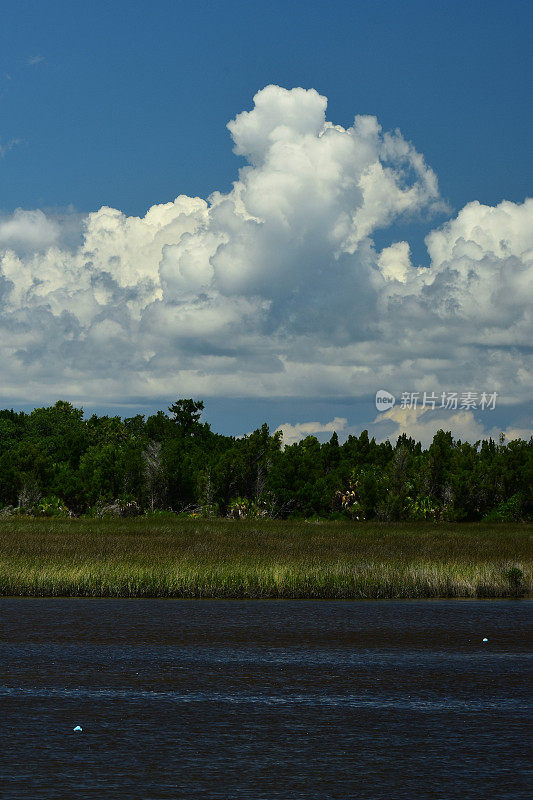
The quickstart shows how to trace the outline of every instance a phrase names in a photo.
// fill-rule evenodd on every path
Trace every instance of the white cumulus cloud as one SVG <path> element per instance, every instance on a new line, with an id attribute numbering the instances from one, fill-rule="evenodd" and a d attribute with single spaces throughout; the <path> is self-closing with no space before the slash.
<path id="1" fill-rule="evenodd" d="M 375 116 L 356 116 L 350 128 L 326 120 L 327 99 L 315 91 L 268 86 L 256 94 L 252 109 L 238 114 L 228 125 L 236 154 L 246 159 L 229 193 L 216 192 L 207 199 L 179 196 L 173 201 L 151 207 L 144 217 L 132 217 L 108 206 L 82 217 L 21 210 L 0 217 L 0 361 L 3 397 L 20 400 L 68 398 L 109 403 L 172 394 L 210 396 L 362 396 L 384 385 L 391 391 L 470 389 L 497 391 L 517 404 L 531 398 L 532 287 L 533 277 L 533 201 L 486 206 L 470 202 L 458 215 L 426 237 L 430 266 L 421 268 L 412 263 L 408 242 L 393 242 L 378 253 L 372 236 L 392 223 L 444 208 L 434 172 L 399 131 L 383 132 Z"/>
<path id="2" fill-rule="evenodd" d="M 456 439 L 473 443 L 480 440 L 491 438 L 495 441 L 499 441 L 500 434 L 504 434 L 506 442 L 519 438 L 528 440 L 532 433 L 533 428 L 515 428 L 511 426 L 503 429 L 492 422 L 489 411 L 482 420 L 476 417 L 472 410 L 459 409 L 451 413 L 444 411 L 440 413 L 427 407 L 409 408 L 402 408 L 397 406 L 376 418 L 370 429 L 378 441 L 390 440 L 394 444 L 400 435 L 406 434 L 421 442 L 424 447 L 428 447 L 431 443 L 436 432 L 440 429 L 451 431 Z M 394 423 L 385 435 L 383 430 L 388 422 Z M 533 427 L 533 418 L 531 422 Z"/>
<path id="3" fill-rule="evenodd" d="M 341 435 L 347 424 L 347 419 L 336 417 L 333 420 L 327 423 L 314 422 L 284 423 L 277 428 L 276 432 L 281 431 L 282 437 L 283 445 L 286 446 L 296 443 L 308 436 L 315 436 L 318 434 L 336 432 Z"/>

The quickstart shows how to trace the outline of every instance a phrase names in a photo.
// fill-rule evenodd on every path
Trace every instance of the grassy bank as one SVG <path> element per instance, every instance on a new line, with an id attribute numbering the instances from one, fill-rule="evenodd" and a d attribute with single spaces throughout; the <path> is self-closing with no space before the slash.
<path id="1" fill-rule="evenodd" d="M 7 518 L 0 521 L 0 595 L 45 596 L 146 597 L 347 598 L 499 597 L 532 594 L 533 580 L 531 543 L 533 526 L 521 524 L 387 524 L 313 523 L 286 521 L 167 520 L 131 519 L 116 520 Z"/>

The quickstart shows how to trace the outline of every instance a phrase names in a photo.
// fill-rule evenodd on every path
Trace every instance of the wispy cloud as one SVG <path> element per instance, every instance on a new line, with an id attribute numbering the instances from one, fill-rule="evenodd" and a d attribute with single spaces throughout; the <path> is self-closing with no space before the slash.
<path id="1" fill-rule="evenodd" d="M 0 157 L 4 157 L 6 154 L 8 152 L 20 143 L 20 139 L 14 138 L 4 143 L 0 142 Z"/>
<path id="2" fill-rule="evenodd" d="M 34 56 L 30 56 L 27 60 L 27 64 L 30 66 L 35 66 L 41 63 L 45 62 L 45 57 L 41 55 L 32 55 Z"/>

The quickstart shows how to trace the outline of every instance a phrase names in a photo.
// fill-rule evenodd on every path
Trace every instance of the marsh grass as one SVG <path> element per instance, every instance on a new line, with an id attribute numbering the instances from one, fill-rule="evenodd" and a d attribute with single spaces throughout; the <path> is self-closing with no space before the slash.
<path id="1" fill-rule="evenodd" d="M 448 524 L 414 523 L 396 524 L 323 522 L 195 520 L 179 519 L 154 522 L 145 518 L 113 520 L 76 519 L 72 520 L 5 518 L 0 521 L 0 594 L 26 596 L 292 598 L 362 598 L 503 597 L 532 594 L 531 541 L 533 526 L 520 524 Z"/>

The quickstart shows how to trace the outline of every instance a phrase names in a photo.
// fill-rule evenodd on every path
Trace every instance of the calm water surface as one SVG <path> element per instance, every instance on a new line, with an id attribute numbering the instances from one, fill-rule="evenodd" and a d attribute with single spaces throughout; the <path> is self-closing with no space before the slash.
<path id="1" fill-rule="evenodd" d="M 0 599 L 0 797 L 4 800 L 85 798 L 143 800 L 167 798 L 194 800 L 361 800 L 395 799 L 528 800 L 532 795 L 528 767 L 530 644 L 532 601 L 430 601 L 384 602 L 95 600 L 91 599 Z"/>

